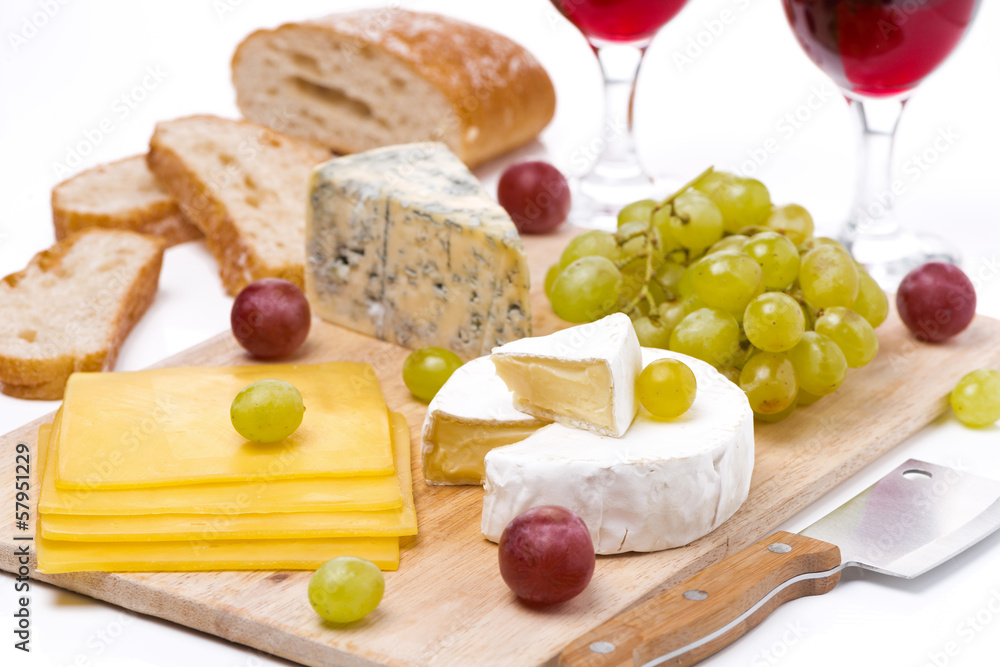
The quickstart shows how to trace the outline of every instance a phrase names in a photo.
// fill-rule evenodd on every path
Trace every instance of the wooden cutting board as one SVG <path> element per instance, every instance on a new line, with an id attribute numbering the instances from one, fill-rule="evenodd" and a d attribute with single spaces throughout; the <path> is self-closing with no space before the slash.
<path id="1" fill-rule="evenodd" d="M 750 496 L 738 513 L 713 533 L 686 547 L 657 553 L 599 557 L 590 588 L 572 601 L 540 611 L 519 604 L 499 577 L 496 547 L 479 534 L 482 489 L 474 487 L 430 487 L 423 482 L 419 462 L 419 433 L 426 407 L 412 398 L 402 383 L 400 369 L 407 350 L 317 321 L 306 344 L 292 361 L 358 360 L 373 363 L 390 407 L 405 414 L 411 429 L 419 536 L 405 540 L 399 571 L 386 574 L 386 594 L 380 607 L 366 619 L 345 628 L 324 624 L 307 601 L 308 572 L 250 572 L 33 575 L 37 579 L 206 632 L 311 666 L 342 665 L 537 665 L 551 662 L 566 643 L 634 604 L 721 559 L 757 539 L 937 417 L 946 407 L 946 395 L 962 375 L 975 368 L 1000 366 L 1000 322 L 980 316 L 963 334 L 941 346 L 916 343 L 893 314 L 879 330 L 882 348 L 876 360 L 864 369 L 851 371 L 841 390 L 779 423 L 756 425 L 756 463 Z M 564 325 L 551 312 L 541 288 L 541 278 L 574 231 L 568 229 L 556 236 L 526 238 L 534 283 L 535 332 L 548 333 Z M 165 361 L 162 365 L 224 365 L 253 363 L 226 333 Z M 0 507 L 14 506 L 15 444 L 26 442 L 34 453 L 37 428 L 49 415 L 0 439 Z M 0 569 L 16 571 L 15 547 L 9 529 L 0 541 Z M 37 484 L 31 489 L 31 516 L 36 517 Z"/>

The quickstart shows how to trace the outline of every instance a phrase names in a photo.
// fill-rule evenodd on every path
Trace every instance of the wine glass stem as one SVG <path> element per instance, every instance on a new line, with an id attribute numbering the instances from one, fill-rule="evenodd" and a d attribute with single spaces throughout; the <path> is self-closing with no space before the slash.
<path id="1" fill-rule="evenodd" d="M 867 236 L 887 237 L 899 233 L 899 224 L 892 211 L 895 200 L 902 192 L 902 185 L 892 180 L 892 158 L 895 133 L 906 99 L 867 99 L 863 101 L 855 98 L 848 98 L 852 117 L 856 126 L 859 143 L 857 154 L 857 178 L 854 201 L 845 231 L 848 241 Z"/>
<path id="2" fill-rule="evenodd" d="M 645 173 L 638 160 L 633 137 L 633 106 L 637 77 L 646 50 L 645 46 L 608 44 L 593 46 L 599 62 L 604 79 L 604 101 L 605 119 L 601 134 L 602 148 L 592 169 L 592 175 L 613 180 L 645 177 Z"/>

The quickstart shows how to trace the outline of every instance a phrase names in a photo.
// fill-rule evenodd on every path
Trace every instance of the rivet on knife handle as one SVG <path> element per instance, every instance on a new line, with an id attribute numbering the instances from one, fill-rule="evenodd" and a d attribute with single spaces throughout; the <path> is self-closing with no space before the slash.
<path id="1" fill-rule="evenodd" d="M 841 565 L 840 551 L 836 546 L 800 535 L 778 532 L 754 544 L 697 574 L 685 581 L 622 613 L 568 645 L 560 656 L 560 665 L 567 667 L 596 667 L 694 664 L 736 640 L 760 622 L 782 603 L 799 597 L 824 593 L 832 589 L 839 580 L 839 571 L 822 578 L 809 577 L 781 587 L 799 575 L 828 572 Z M 668 660 L 660 659 L 688 646 L 734 622 L 733 627 L 720 635 Z M 751 613 L 739 618 L 778 588 L 779 592 Z"/>

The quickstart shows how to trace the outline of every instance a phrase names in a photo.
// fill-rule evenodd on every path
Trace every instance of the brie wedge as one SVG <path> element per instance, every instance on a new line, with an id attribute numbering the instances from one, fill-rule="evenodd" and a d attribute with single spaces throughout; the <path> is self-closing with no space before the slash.
<path id="1" fill-rule="evenodd" d="M 499 376 L 514 394 L 514 403 L 517 409 L 539 418 L 552 420 L 571 427 L 590 430 L 603 435 L 619 437 L 625 433 L 636 414 L 635 383 L 641 368 L 640 346 L 630 319 L 625 314 L 617 313 L 594 322 L 573 327 L 545 336 L 520 339 L 494 349 L 491 357 Z"/>
<path id="2" fill-rule="evenodd" d="M 642 348 L 644 364 L 660 358 L 676 358 L 687 364 L 697 377 L 697 394 L 692 408 L 674 420 L 658 420 L 642 409 L 623 438 L 612 438 L 558 424 L 546 426 L 521 442 L 489 451 L 485 458 L 486 477 L 481 532 L 489 539 L 497 542 L 508 523 L 522 512 L 537 505 L 559 505 L 575 511 L 588 526 L 597 553 L 647 552 L 683 546 L 709 533 L 734 514 L 748 496 L 754 460 L 753 415 L 744 392 L 708 364 L 693 358 L 668 351 Z"/>
<path id="3" fill-rule="evenodd" d="M 511 392 L 497 376 L 493 364 L 487 355 L 468 362 L 455 371 L 429 404 L 422 431 L 421 460 L 425 480 L 432 485 L 479 485 L 483 482 L 485 454 L 491 449 L 523 440 L 550 421 L 536 418 L 515 409 Z"/>

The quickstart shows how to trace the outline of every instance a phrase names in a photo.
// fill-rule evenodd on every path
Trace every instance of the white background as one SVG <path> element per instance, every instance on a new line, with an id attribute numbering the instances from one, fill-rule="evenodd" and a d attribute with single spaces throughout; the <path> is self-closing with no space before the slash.
<path id="1" fill-rule="evenodd" d="M 52 243 L 49 189 L 71 171 L 143 151 L 156 121 L 200 111 L 236 117 L 228 60 L 240 39 L 256 28 L 358 6 L 385 6 L 379 2 L 195 0 L 167 2 L 3 0 L 0 6 L 0 276 L 22 268 L 33 254 Z M 651 171 L 666 178 L 687 178 L 710 164 L 736 170 L 771 137 L 779 148 L 757 171 L 777 202 L 795 201 L 809 207 L 822 230 L 832 232 L 848 211 L 853 180 L 853 147 L 846 107 L 827 79 L 809 62 L 789 32 L 778 0 L 692 0 L 680 16 L 659 34 L 647 56 L 636 104 L 640 155 Z M 996 665 L 1000 650 L 1000 534 L 918 580 L 905 581 L 869 574 L 850 574 L 831 594 L 788 604 L 745 638 L 706 662 L 714 667 L 773 665 Z M 1000 317 L 1000 168 L 1000 131 L 996 121 L 1000 100 L 1000 3 L 983 6 L 976 25 L 952 58 L 926 81 L 908 107 L 898 137 L 897 168 L 907 187 L 897 211 L 909 227 L 944 233 L 963 249 L 965 270 L 977 279 L 980 313 Z M 0 587 L 0 663 L 29 666 L 210 664 L 220 667 L 287 664 L 240 646 L 36 583 L 31 590 L 33 632 L 30 657 L 12 649 L 13 578 L 3 574 Z M 565 168 L 601 129 L 600 78 L 584 39 L 543 0 L 472 2 L 426 0 L 401 3 L 416 9 L 437 10 L 485 25 L 514 37 L 538 55 L 555 82 L 559 102 L 556 118 L 538 142 L 518 154 L 542 156 Z M 117 369 L 137 370 L 226 329 L 231 301 L 222 292 L 211 257 L 199 242 L 168 250 L 156 301 L 125 344 Z M 941 418 L 782 526 L 796 532 L 875 481 L 908 457 L 964 466 L 1000 480 L 1000 428 L 965 430 L 950 415 Z M 0 398 L 0 433 L 55 409 L 57 404 Z M 492 189 L 498 169 L 517 156 L 509 156 L 478 172 Z M 958 137 L 943 153 L 933 148 L 935 137 L 947 130 Z M 923 156 L 934 163 L 912 177 L 913 158 Z M 797 129 L 789 134 L 787 114 L 798 114 Z M 102 119 L 111 119 L 109 133 L 98 130 Z"/>

